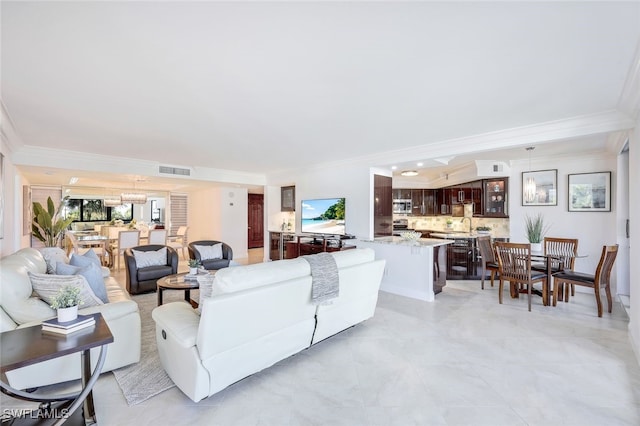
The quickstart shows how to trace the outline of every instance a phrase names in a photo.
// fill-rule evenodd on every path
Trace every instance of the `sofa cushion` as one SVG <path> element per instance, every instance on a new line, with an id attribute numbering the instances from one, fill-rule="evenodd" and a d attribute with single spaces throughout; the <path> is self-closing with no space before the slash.
<path id="1" fill-rule="evenodd" d="M 43 274 L 28 272 L 33 289 L 40 298 L 50 305 L 53 299 L 58 293 L 61 288 L 67 285 L 71 285 L 80 288 L 81 307 L 100 305 L 104 304 L 93 292 L 86 280 L 82 275 L 59 275 Z"/>
<path id="2" fill-rule="evenodd" d="M 87 265 L 83 267 L 75 266 L 71 264 L 66 264 L 60 261 L 56 266 L 56 273 L 59 275 L 82 275 L 86 280 L 95 295 L 104 303 L 109 303 L 103 277 L 102 268 L 90 261 Z"/>
<path id="3" fill-rule="evenodd" d="M 63 249 L 55 247 L 51 247 L 41 251 L 42 254 L 47 266 L 47 273 L 52 274 L 56 274 L 56 267 L 58 262 L 69 264 L 70 260 Z"/>
<path id="4" fill-rule="evenodd" d="M 216 290 L 214 291 L 215 274 L 203 274 L 197 276 L 197 280 L 199 285 L 199 304 L 196 310 L 200 315 L 203 304 L 205 299 L 213 296 L 220 293 L 219 287 L 216 286 Z"/>
<path id="5" fill-rule="evenodd" d="M 131 250 L 133 254 L 136 261 L 136 267 L 140 269 L 152 266 L 167 266 L 167 248 L 163 247 L 162 249 L 156 250 L 147 251 Z"/>
<path id="6" fill-rule="evenodd" d="M 222 243 L 218 243 L 213 245 L 194 245 L 193 247 L 197 250 L 200 255 L 201 260 L 219 259 L 223 259 L 222 247 Z"/>
<path id="7" fill-rule="evenodd" d="M 238 291 L 276 283 L 310 275 L 310 267 L 308 262 L 301 258 L 282 260 L 271 262 L 253 264 L 240 267 L 228 268 L 218 270 L 215 276 L 215 282 L 214 286 L 218 286 L 221 292 L 225 293 Z"/>
<path id="8" fill-rule="evenodd" d="M 82 255 L 77 254 L 73 254 L 70 259 L 68 263 L 74 266 L 84 267 L 90 264 L 93 264 L 101 268 L 101 263 L 100 259 L 97 255 L 93 250 L 94 249 L 90 249 Z"/>
<path id="9" fill-rule="evenodd" d="M 138 282 L 150 281 L 170 275 L 173 273 L 172 266 L 164 264 L 162 265 L 156 265 L 138 269 L 137 274 Z"/>

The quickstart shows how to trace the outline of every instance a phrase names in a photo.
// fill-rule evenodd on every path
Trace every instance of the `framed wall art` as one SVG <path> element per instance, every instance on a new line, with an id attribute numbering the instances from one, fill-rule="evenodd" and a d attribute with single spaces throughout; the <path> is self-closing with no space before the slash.
<path id="1" fill-rule="evenodd" d="M 568 174 L 568 210 L 574 212 L 607 212 L 611 211 L 611 172 L 599 172 L 595 173 Z"/>
<path id="2" fill-rule="evenodd" d="M 557 205 L 557 169 L 522 172 L 522 206 L 553 206 Z"/>

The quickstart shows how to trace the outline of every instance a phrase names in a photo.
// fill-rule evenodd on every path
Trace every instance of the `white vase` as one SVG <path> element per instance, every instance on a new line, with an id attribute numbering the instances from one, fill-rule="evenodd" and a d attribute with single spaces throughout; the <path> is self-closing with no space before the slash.
<path id="1" fill-rule="evenodd" d="M 197 275 L 198 271 L 198 268 L 196 267 L 190 267 L 189 270 L 190 271 L 189 274 L 192 275 Z"/>
<path id="2" fill-rule="evenodd" d="M 541 253 L 542 251 L 542 244 L 540 243 L 531 243 L 531 250 L 532 252 L 536 252 Z"/>
<path id="3" fill-rule="evenodd" d="M 61 322 L 67 322 L 72 321 L 76 319 L 78 315 L 78 307 L 76 304 L 76 306 L 65 308 L 59 308 L 57 309 L 57 313 L 58 321 Z"/>

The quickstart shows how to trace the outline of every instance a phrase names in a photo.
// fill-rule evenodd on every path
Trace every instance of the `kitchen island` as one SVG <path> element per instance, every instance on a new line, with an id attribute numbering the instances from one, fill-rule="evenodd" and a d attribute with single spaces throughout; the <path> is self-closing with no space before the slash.
<path id="1" fill-rule="evenodd" d="M 434 301 L 436 294 L 440 293 L 446 284 L 447 258 L 447 246 L 454 241 L 444 239 L 422 238 L 412 242 L 396 236 L 392 237 L 381 237 L 370 240 L 358 240 L 357 247 L 371 247 L 376 253 L 376 258 L 386 260 L 386 266 L 381 285 L 380 290 L 391 293 L 426 301 Z"/>

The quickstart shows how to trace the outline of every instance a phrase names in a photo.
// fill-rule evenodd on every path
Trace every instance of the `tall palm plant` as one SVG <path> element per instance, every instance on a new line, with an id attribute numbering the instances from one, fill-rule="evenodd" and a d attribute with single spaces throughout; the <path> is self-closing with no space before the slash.
<path id="1" fill-rule="evenodd" d="M 55 247 L 59 246 L 60 238 L 65 230 L 72 222 L 73 218 L 66 218 L 61 217 L 61 211 L 68 197 L 65 197 L 56 208 L 50 196 L 47 200 L 47 208 L 45 209 L 40 202 L 33 202 L 33 211 L 32 232 L 33 236 L 44 243 L 46 247 Z"/>

